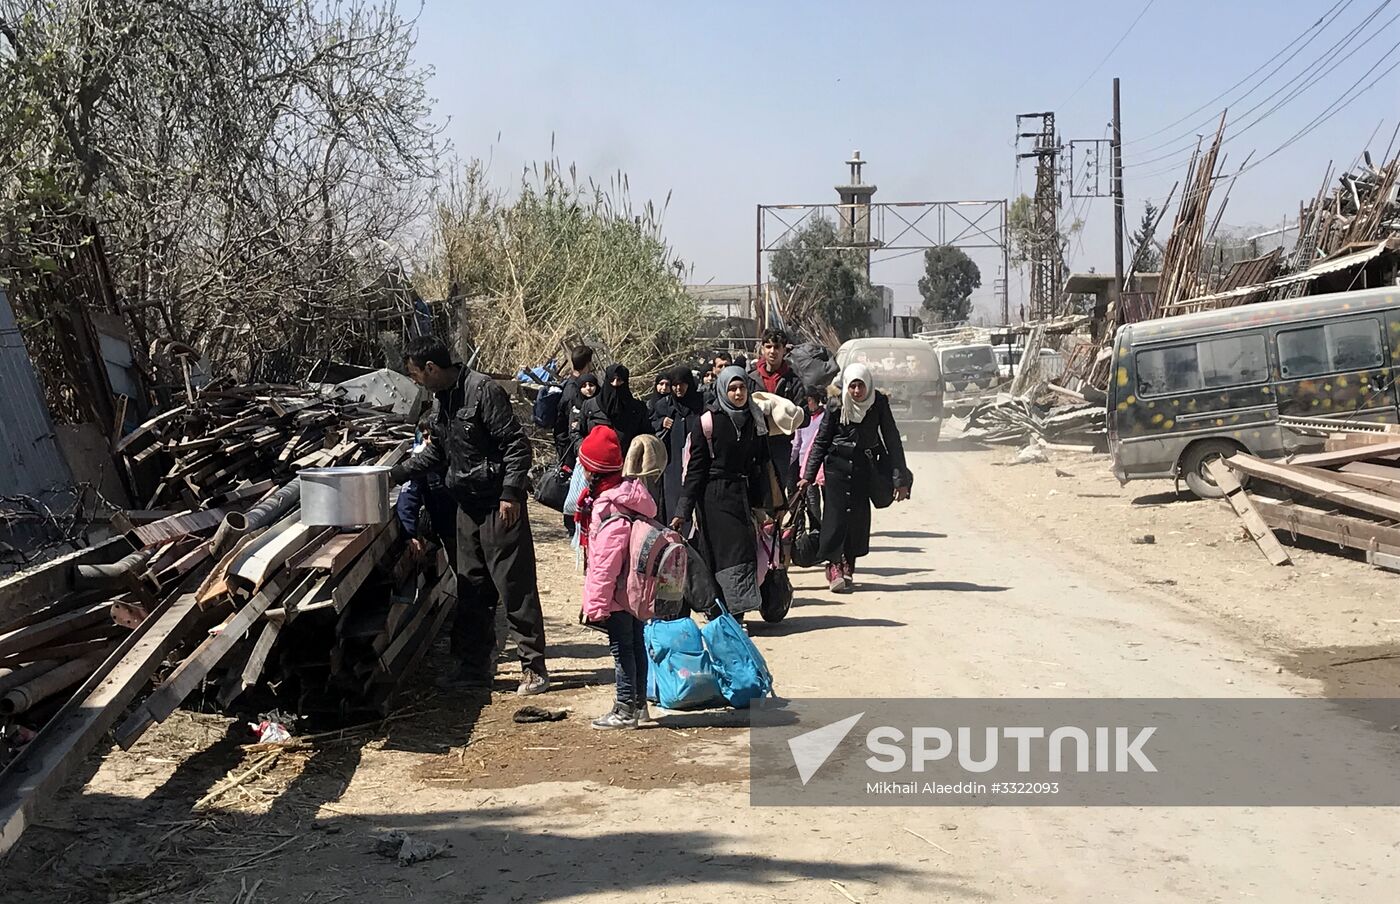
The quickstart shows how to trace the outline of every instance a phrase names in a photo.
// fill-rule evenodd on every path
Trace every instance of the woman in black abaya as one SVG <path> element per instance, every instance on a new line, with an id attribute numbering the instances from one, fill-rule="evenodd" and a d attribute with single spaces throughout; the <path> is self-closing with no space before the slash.
<path id="1" fill-rule="evenodd" d="M 696 518 L 700 548 L 716 579 L 726 608 L 737 617 L 760 607 L 761 599 L 757 577 L 757 536 L 753 510 L 771 507 L 766 418 L 749 399 L 747 377 L 741 368 L 730 365 L 718 377 L 715 408 L 696 419 L 689 435 L 689 457 L 678 507 L 670 522 L 678 530 L 693 514 Z"/>
<path id="2" fill-rule="evenodd" d="M 614 364 L 607 368 L 597 396 L 585 402 L 581 410 L 581 436 L 586 437 L 594 426 L 609 426 L 617 432 L 624 457 L 632 439 L 641 434 L 651 432 L 649 415 L 645 404 L 633 397 L 630 391 L 630 371 L 624 364 Z"/>

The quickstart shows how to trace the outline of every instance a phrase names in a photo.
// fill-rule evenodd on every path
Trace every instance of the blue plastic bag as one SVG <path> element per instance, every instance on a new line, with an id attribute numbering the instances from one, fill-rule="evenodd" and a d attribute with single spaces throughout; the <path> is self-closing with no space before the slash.
<path id="1" fill-rule="evenodd" d="M 648 698 L 666 709 L 677 710 L 723 706 L 725 699 L 699 627 L 690 617 L 671 620 L 652 620 L 645 626 L 644 637 L 651 664 L 648 677 Z"/>
<path id="2" fill-rule="evenodd" d="M 769 696 L 773 693 L 773 682 L 765 660 L 739 622 L 729 612 L 722 612 L 718 617 L 711 619 L 701 632 L 719 682 L 720 693 L 734 708 L 747 708 L 753 699 Z"/>

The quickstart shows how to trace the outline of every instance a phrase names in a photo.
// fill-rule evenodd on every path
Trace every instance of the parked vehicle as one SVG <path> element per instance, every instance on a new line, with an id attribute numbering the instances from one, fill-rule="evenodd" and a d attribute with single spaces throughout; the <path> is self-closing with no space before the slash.
<path id="1" fill-rule="evenodd" d="M 944 403 L 947 408 L 961 417 L 978 404 L 994 399 L 998 391 L 1003 390 L 1009 381 L 1000 376 L 993 348 L 989 343 L 941 346 L 935 349 L 945 385 Z"/>
<path id="2" fill-rule="evenodd" d="M 938 359 L 931 347 L 922 340 L 878 337 L 849 340 L 837 350 L 837 363 L 843 368 L 850 363 L 863 363 L 870 367 L 876 379 L 878 389 L 888 395 L 893 413 L 900 430 L 902 440 L 911 445 L 935 443 L 940 435 L 944 411 L 944 383 Z"/>
<path id="3" fill-rule="evenodd" d="M 1316 445 L 1317 441 L 1279 426 L 1279 415 L 1397 423 L 1398 408 L 1392 369 L 1400 358 L 1400 296 L 1394 288 L 1381 288 L 1238 307 L 1129 324 L 1116 333 L 1107 412 L 1114 473 L 1121 480 L 1181 477 L 1198 497 L 1211 498 L 1222 494 L 1204 470 L 1208 461 L 1242 450 L 1267 459 Z"/>
<path id="4" fill-rule="evenodd" d="M 1019 369 L 1025 349 L 1020 346 L 997 345 L 992 347 L 999 377 L 1004 380 L 1010 380 Z M 1047 380 L 1055 380 L 1064 373 L 1065 367 L 1064 355 L 1054 349 L 1042 348 L 1039 353 L 1041 376 Z"/>

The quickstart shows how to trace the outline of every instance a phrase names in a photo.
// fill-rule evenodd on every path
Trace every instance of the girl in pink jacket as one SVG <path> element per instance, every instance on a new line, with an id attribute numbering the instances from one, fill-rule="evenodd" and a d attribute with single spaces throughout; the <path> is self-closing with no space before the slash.
<path id="1" fill-rule="evenodd" d="M 656 504 L 642 480 L 622 478 L 623 458 L 617 435 L 611 428 L 599 427 L 590 431 L 579 446 L 578 461 L 587 471 L 589 483 L 583 508 L 588 511 L 582 542 L 587 550 L 582 604 L 583 614 L 588 621 L 606 625 L 616 673 L 616 702 L 611 710 L 591 723 L 593 728 L 604 730 L 632 728 L 649 719 L 646 696 L 649 663 L 644 638 L 644 625 L 653 615 L 653 601 L 629 597 L 628 565 L 632 522 L 636 517 L 655 518 Z"/>

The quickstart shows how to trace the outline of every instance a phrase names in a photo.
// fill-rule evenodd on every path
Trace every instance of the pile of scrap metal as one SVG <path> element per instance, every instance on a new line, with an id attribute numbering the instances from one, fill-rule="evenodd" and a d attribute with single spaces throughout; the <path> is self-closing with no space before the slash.
<path id="1" fill-rule="evenodd" d="M 193 694 L 201 705 L 229 706 L 252 688 L 295 714 L 382 712 L 426 651 L 452 606 L 452 585 L 444 559 L 418 563 L 401 540 L 397 519 L 354 529 L 303 524 L 298 469 L 333 464 L 393 464 L 408 450 L 413 429 L 385 409 L 284 387 L 209 390 L 190 403 L 157 416 L 123 439 L 120 452 L 137 473 L 144 462 L 161 474 L 150 504 L 188 503 L 179 512 L 128 512 L 124 535 L 0 583 L 0 636 L 0 744 L 10 744 L 0 776 L 0 853 L 9 848 L 41 803 L 115 726 L 117 743 L 129 748 L 149 726 L 167 718 Z"/>
<path id="2" fill-rule="evenodd" d="M 1101 405 L 1074 403 L 1045 407 L 1024 398 L 1002 393 L 993 401 L 978 406 L 969 412 L 963 431 L 965 437 L 988 443 L 1022 445 L 1038 439 L 1049 443 L 1084 446 L 1099 450 L 1106 448 L 1105 410 Z"/>
<path id="3" fill-rule="evenodd" d="M 1326 438 L 1322 450 L 1267 462 L 1242 452 L 1208 465 L 1209 471 L 1252 538 L 1273 565 L 1289 564 L 1292 559 L 1278 537 L 1294 540 L 1301 536 L 1363 554 L 1369 563 L 1392 570 L 1400 570 L 1400 426 L 1352 423 L 1341 425 L 1328 420 L 1285 417 L 1280 422 L 1298 433 Z"/>
<path id="4" fill-rule="evenodd" d="M 1142 284 L 1131 266 L 1128 283 L 1106 320 L 1100 343 L 1069 360 L 1063 385 L 1080 390 L 1106 388 L 1112 369 L 1111 341 L 1117 326 L 1143 320 L 1382 285 L 1393 285 L 1400 262 L 1400 154 L 1394 152 L 1395 134 L 1382 164 L 1376 166 L 1368 150 L 1361 154 L 1362 166 L 1335 178 L 1330 163 L 1317 194 L 1299 206 L 1296 243 L 1290 248 L 1276 248 L 1246 260 L 1229 261 L 1215 238 L 1236 177 L 1250 170 L 1246 165 L 1233 175 L 1226 174 L 1222 154 L 1225 120 L 1223 115 L 1213 141 L 1198 147 L 1191 157 L 1155 288 Z M 1163 209 L 1177 196 L 1174 188 Z M 1282 229 L 1257 238 L 1294 230 Z"/>

